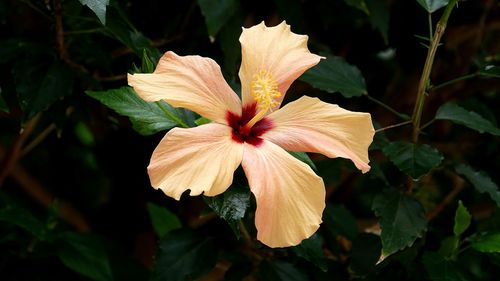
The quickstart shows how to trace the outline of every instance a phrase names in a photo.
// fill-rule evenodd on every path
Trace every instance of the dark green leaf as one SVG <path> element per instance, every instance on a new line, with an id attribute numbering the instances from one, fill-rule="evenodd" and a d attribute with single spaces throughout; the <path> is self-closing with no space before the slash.
<path id="1" fill-rule="evenodd" d="M 304 152 L 295 152 L 289 151 L 290 154 L 297 159 L 307 164 L 315 171 L 317 171 L 317 169 L 314 163 L 310 158 L 308 154 Z"/>
<path id="2" fill-rule="evenodd" d="M 479 72 L 480 75 L 487 76 L 497 77 L 500 78 L 500 66 L 492 65 L 487 65 L 481 70 Z"/>
<path id="3" fill-rule="evenodd" d="M 422 145 L 416 145 L 412 143 L 398 141 L 396 142 L 392 142 L 383 149 L 384 154 L 402 171 L 409 175 L 416 180 L 428 173 L 433 168 L 439 165 L 443 159 L 443 157 L 439 151 L 426 144 Z"/>
<path id="4" fill-rule="evenodd" d="M 89 7 L 95 14 L 99 19 L 102 24 L 105 25 L 106 23 L 106 9 L 108 4 L 109 6 L 109 0 L 79 0 L 82 5 L 85 5 Z"/>
<path id="5" fill-rule="evenodd" d="M 217 259 L 217 251 L 213 239 L 199 236 L 193 231 L 182 229 L 169 232 L 165 237 L 161 239 L 157 254 L 155 259 L 155 263 L 152 275 L 152 280 L 157 281 L 161 281 L 165 280 L 172 281 L 180 281 L 193 280 L 204 275 L 208 272 L 215 266 Z"/>
<path id="6" fill-rule="evenodd" d="M 93 280 L 104 281 L 114 280 L 108 256 L 106 251 L 104 242 L 94 235 L 66 232 L 59 236 L 60 241 L 57 245 L 58 249 L 58 255 L 65 266 Z"/>
<path id="7" fill-rule="evenodd" d="M 122 87 L 122 88 L 105 91 L 86 91 L 87 94 L 93 98 L 98 100 L 121 115 L 129 117 L 136 131 L 143 135 L 150 135 L 165 130 L 169 129 L 177 125 L 177 123 L 166 115 L 165 110 L 171 114 L 180 118 L 177 110 L 163 102 L 149 103 L 143 100 L 129 87 Z"/>
<path id="8" fill-rule="evenodd" d="M 454 103 L 450 102 L 441 106 L 438 110 L 436 114 L 435 119 L 442 120 L 448 120 L 453 122 L 457 124 L 460 124 L 477 131 L 481 133 L 486 132 L 500 137 L 500 129 L 491 122 L 475 112 L 469 111 L 461 107 Z"/>
<path id="9" fill-rule="evenodd" d="M 357 276 L 363 276 L 371 272 L 374 268 L 380 257 L 382 248 L 380 237 L 376 235 L 367 233 L 362 233 L 356 237 L 352 243 L 352 247 L 350 255 L 350 268 L 355 272 Z"/>
<path id="10" fill-rule="evenodd" d="M 304 281 L 309 280 L 305 274 L 298 269 L 293 265 L 287 262 L 279 260 L 272 260 L 266 261 L 261 262 L 259 270 L 260 276 L 259 280 L 268 281 Z"/>
<path id="11" fill-rule="evenodd" d="M 323 242 L 321 238 L 318 234 L 315 234 L 309 238 L 304 240 L 297 246 L 293 247 L 293 250 L 298 256 L 303 258 L 315 265 L 323 271 L 327 271 L 328 267 L 327 266 L 327 261 L 324 255 L 323 250 Z"/>
<path id="12" fill-rule="evenodd" d="M 95 140 L 94 135 L 90 129 L 86 124 L 82 122 L 78 122 L 75 126 L 74 131 L 75 135 L 79 140 L 81 143 L 87 146 L 92 147 L 95 145 Z"/>
<path id="13" fill-rule="evenodd" d="M 362 11 L 367 14 L 370 14 L 369 10 L 368 12 L 367 4 L 366 6 L 365 0 L 344 0 L 345 3 L 357 9 Z"/>
<path id="14" fill-rule="evenodd" d="M 365 0 L 366 4 L 368 8 L 371 26 L 379 31 L 383 38 L 386 45 L 388 42 L 388 37 L 389 23 L 390 17 L 389 8 L 386 1 L 374 0 Z"/>
<path id="15" fill-rule="evenodd" d="M 298 33 L 302 33 L 304 16 L 303 12 L 302 1 L 300 0 L 273 0 L 276 6 L 279 14 L 282 19 L 286 20 L 287 23 L 291 25 L 293 30 Z"/>
<path id="16" fill-rule="evenodd" d="M 231 82 L 236 78 L 240 63 L 241 59 L 241 47 L 238 39 L 242 31 L 241 26 L 243 26 L 245 18 L 244 13 L 241 8 L 238 1 L 235 13 L 221 29 L 218 35 L 218 42 L 220 46 L 224 56 L 223 63 L 223 69 L 224 73 L 228 75 L 226 80 Z M 233 88 L 234 92 L 239 93 L 240 91 Z"/>
<path id="17" fill-rule="evenodd" d="M 372 207 L 380 221 L 380 225 L 382 230 L 381 235 L 384 256 L 387 256 L 394 253 L 399 250 L 412 245 L 416 239 L 422 236 L 426 229 L 427 223 L 424 210 L 421 204 L 413 198 L 394 190 L 386 190 L 375 197 Z"/>
<path id="18" fill-rule="evenodd" d="M 489 176 L 485 173 L 481 171 L 476 171 L 471 167 L 464 164 L 459 164 L 455 169 L 457 173 L 463 175 L 469 181 L 470 181 L 477 191 L 481 193 L 488 193 L 492 200 L 500 207 L 500 192 L 496 183 L 493 182 Z"/>
<path id="19" fill-rule="evenodd" d="M 0 87 L 0 110 L 6 113 L 9 113 L 10 111 L 8 106 L 2 95 L 2 90 Z"/>
<path id="20" fill-rule="evenodd" d="M 149 202 L 147 205 L 147 209 L 154 229 L 157 235 L 161 238 L 165 235 L 172 230 L 180 228 L 181 224 L 177 216 L 166 208 L 157 205 Z"/>
<path id="21" fill-rule="evenodd" d="M 467 209 L 464 207 L 462 202 L 461 199 L 458 203 L 458 206 L 455 214 L 455 218 L 454 231 L 455 236 L 460 236 L 469 226 L 471 222 L 471 216 Z"/>
<path id="22" fill-rule="evenodd" d="M 490 253 L 500 253 L 500 232 L 495 232 L 497 233 L 492 233 L 480 234 L 470 238 L 470 242 L 471 242 L 470 246 L 474 249 L 481 252 Z"/>
<path id="23" fill-rule="evenodd" d="M 149 53 L 148 49 L 143 49 L 142 61 L 141 68 L 141 72 L 144 73 L 152 73 L 155 69 L 155 64 L 152 59 Z"/>
<path id="24" fill-rule="evenodd" d="M 432 13 L 448 4 L 449 0 L 417 0 L 417 1 L 423 8 L 427 10 L 427 12 Z"/>
<path id="25" fill-rule="evenodd" d="M 0 221 L 7 222 L 18 226 L 30 232 L 39 239 L 44 240 L 47 236 L 47 229 L 45 225 L 41 221 L 36 218 L 27 210 L 23 208 L 15 206 L 9 205 L 0 209 Z"/>
<path id="26" fill-rule="evenodd" d="M 238 238 L 240 237 L 240 231 L 239 224 L 240 220 L 244 217 L 246 211 L 250 204 L 250 193 L 249 189 L 237 186 L 231 186 L 227 191 L 222 194 L 218 196 L 212 197 L 204 197 L 205 201 L 208 205 L 217 215 L 225 220 L 230 226 Z"/>
<path id="27" fill-rule="evenodd" d="M 439 250 L 439 254 L 445 257 L 452 257 L 456 255 L 459 244 L 460 241 L 458 236 L 450 236 L 442 240 Z"/>
<path id="28" fill-rule="evenodd" d="M 238 0 L 198 0 L 199 5 L 202 13 L 205 19 L 205 21 L 208 31 L 209 37 L 213 38 L 226 23 L 234 14 L 237 9 L 238 5 Z"/>
<path id="29" fill-rule="evenodd" d="M 357 67 L 349 64 L 342 57 L 327 56 L 327 58 L 320 61 L 320 63 L 302 75 L 300 79 L 310 84 L 316 88 L 331 93 L 340 92 L 345 97 L 349 98 L 364 95 L 362 94 L 367 94 L 366 86 L 364 78 Z"/>
<path id="30" fill-rule="evenodd" d="M 328 204 L 324 213 L 323 218 L 325 224 L 329 232 L 334 236 L 341 235 L 352 241 L 356 237 L 358 233 L 358 226 L 355 217 L 345 207 L 338 205 L 334 205 Z"/>
<path id="31" fill-rule="evenodd" d="M 465 281 L 467 280 L 460 271 L 458 266 L 454 262 L 447 260 L 442 256 L 437 253 L 433 252 L 425 252 L 422 258 L 422 261 L 429 276 L 433 281 Z"/>

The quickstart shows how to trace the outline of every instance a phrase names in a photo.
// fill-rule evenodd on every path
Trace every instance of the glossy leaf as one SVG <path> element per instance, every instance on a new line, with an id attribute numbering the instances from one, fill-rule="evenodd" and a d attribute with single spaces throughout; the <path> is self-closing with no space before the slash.
<path id="1" fill-rule="evenodd" d="M 155 263 L 151 280 L 158 281 L 166 280 L 177 281 L 182 281 L 193 280 L 204 275 L 208 272 L 215 266 L 217 259 L 217 251 L 213 239 L 201 236 L 192 231 L 184 229 L 179 229 L 171 232 L 161 239 L 155 259 Z"/>
<path id="2" fill-rule="evenodd" d="M 214 38 L 220 30 L 237 10 L 238 1 L 234 0 L 198 0 L 198 4 L 205 19 L 205 21 L 208 31 L 209 37 Z"/>
<path id="3" fill-rule="evenodd" d="M 455 169 L 457 173 L 462 175 L 470 182 L 471 182 L 474 187 L 478 192 L 483 193 L 487 193 L 496 204 L 500 207 L 500 192 L 498 187 L 485 172 L 480 171 L 476 171 L 471 167 L 465 164 L 459 164 Z"/>
<path id="4" fill-rule="evenodd" d="M 442 256 L 437 253 L 433 252 L 425 252 L 422 258 L 422 261 L 429 276 L 432 281 L 465 281 L 467 280 L 460 271 L 458 266 L 454 262 L 447 260 Z"/>
<path id="5" fill-rule="evenodd" d="M 362 233 L 356 237 L 352 243 L 352 248 L 350 254 L 350 269 L 355 272 L 356 276 L 364 276 L 373 270 L 381 255 L 382 247 L 381 241 L 379 236 L 372 234 L 366 233 Z"/>
<path id="6" fill-rule="evenodd" d="M 469 111 L 452 102 L 450 102 L 441 106 L 438 110 L 436 114 L 435 119 L 442 120 L 448 120 L 454 123 L 462 125 L 482 133 L 486 132 L 500 137 L 500 129 L 494 124 L 477 113 L 472 111 Z"/>
<path id="7" fill-rule="evenodd" d="M 107 7 L 109 4 L 109 0 L 79 0 L 82 5 L 85 5 L 89 7 L 95 14 L 99 19 L 102 24 L 105 25 L 106 23 L 106 11 Z"/>
<path id="8" fill-rule="evenodd" d="M 474 249 L 480 252 L 491 253 L 500 253 L 500 232 L 495 232 L 497 233 L 492 233 L 480 234 L 470 238 L 470 246 Z"/>
<path id="9" fill-rule="evenodd" d="M 423 8 L 427 10 L 427 12 L 432 13 L 448 4 L 449 0 L 417 0 L 417 1 Z"/>
<path id="10" fill-rule="evenodd" d="M 172 230 L 180 228 L 182 226 L 177 216 L 166 208 L 160 206 L 150 202 L 147 205 L 147 209 L 154 229 L 157 235 L 161 238 Z"/>
<path id="11" fill-rule="evenodd" d="M 343 58 L 334 56 L 327 56 L 326 59 L 321 60 L 319 64 L 302 75 L 300 79 L 310 84 L 316 88 L 331 93 L 340 92 L 344 97 L 349 98 L 363 95 L 368 93 L 367 92 L 365 81 L 359 69 L 355 66 L 348 64 Z"/>
<path id="12" fill-rule="evenodd" d="M 416 239 L 422 236 L 426 229 L 427 223 L 424 210 L 421 204 L 413 198 L 394 190 L 386 190 L 375 197 L 372 207 L 380 221 L 380 225 L 382 230 L 381 235 L 384 256 L 387 256 L 413 244 Z"/>
<path id="13" fill-rule="evenodd" d="M 71 232 L 67 232 L 60 235 L 59 239 L 60 243 L 57 244 L 58 248 L 58 255 L 65 266 L 92 280 L 103 281 L 114 280 L 109 259 L 105 249 L 105 245 L 102 240 L 95 236 L 87 234 L 83 234 Z"/>
<path id="14" fill-rule="evenodd" d="M 250 204 L 250 193 L 249 189 L 237 186 L 231 186 L 227 191 L 222 194 L 218 196 L 212 197 L 205 197 L 205 201 L 212 210 L 219 216 L 225 220 L 230 226 L 234 232 L 237 237 L 240 237 L 240 229 L 239 224 L 240 220 L 244 217 L 246 211 Z"/>
<path id="15" fill-rule="evenodd" d="M 304 240 L 297 246 L 293 247 L 293 250 L 297 256 L 301 257 L 305 259 L 316 266 L 323 271 L 327 271 L 328 267 L 327 266 L 327 261 L 324 254 L 323 249 L 323 242 L 321 238 L 318 234 L 315 234 L 309 238 Z"/>
<path id="16" fill-rule="evenodd" d="M 142 135 L 149 135 L 172 128 L 178 124 L 167 116 L 164 110 L 169 112 L 173 115 L 178 116 L 179 111 L 173 108 L 162 101 L 155 103 L 148 103 L 143 100 L 129 87 L 122 87 L 122 88 L 105 91 L 85 91 L 88 95 L 97 100 L 121 115 L 129 117 L 135 130 Z"/>
<path id="17" fill-rule="evenodd" d="M 471 220 L 471 216 L 467 209 L 466 209 L 463 204 L 461 200 L 460 202 L 459 200 L 457 209 L 455 214 L 455 218 L 454 231 L 455 236 L 459 236 L 470 226 Z"/>
<path id="18" fill-rule="evenodd" d="M 428 173 L 433 168 L 439 165 L 443 159 L 443 157 L 439 151 L 426 144 L 420 145 L 416 145 L 412 143 L 398 141 L 396 142 L 392 142 L 383 149 L 384 154 L 403 172 L 409 175 L 416 180 Z"/>

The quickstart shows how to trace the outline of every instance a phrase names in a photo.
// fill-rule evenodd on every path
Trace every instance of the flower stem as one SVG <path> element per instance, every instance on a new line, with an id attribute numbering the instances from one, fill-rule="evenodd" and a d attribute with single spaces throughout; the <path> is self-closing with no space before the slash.
<path id="1" fill-rule="evenodd" d="M 470 74 L 458 77 L 433 87 L 430 89 L 435 90 L 436 90 L 447 86 L 452 84 L 458 82 L 468 79 L 476 77 L 480 74 L 477 73 L 474 73 Z"/>
<path id="2" fill-rule="evenodd" d="M 155 102 L 160 108 L 167 116 L 170 119 L 175 122 L 179 125 L 184 128 L 188 128 L 190 127 L 177 116 L 174 114 L 167 108 L 163 105 L 161 101 L 156 101 L 158 102 Z"/>
<path id="3" fill-rule="evenodd" d="M 412 123 L 412 121 L 410 120 L 409 120 L 399 123 L 391 125 L 378 129 L 375 131 L 376 133 L 387 130 L 393 128 L 399 127 L 404 125 Z"/>
<path id="4" fill-rule="evenodd" d="M 429 47 L 426 59 L 421 77 L 419 82 L 416 100 L 412 116 L 413 129 L 412 138 L 413 142 L 417 144 L 420 131 L 420 124 L 425 98 L 426 94 L 429 87 L 429 80 L 436 52 L 440 42 L 441 38 L 444 33 L 450 14 L 458 0 L 451 0 L 448 4 L 444 12 L 436 26 L 435 32 Z"/>
<path id="5" fill-rule="evenodd" d="M 386 104 L 379 100 L 374 98 L 367 94 L 364 94 L 364 96 L 368 98 L 371 101 L 381 106 L 389 111 L 393 113 L 397 116 L 404 120 L 409 120 L 409 118 L 407 115 L 400 113 Z"/>

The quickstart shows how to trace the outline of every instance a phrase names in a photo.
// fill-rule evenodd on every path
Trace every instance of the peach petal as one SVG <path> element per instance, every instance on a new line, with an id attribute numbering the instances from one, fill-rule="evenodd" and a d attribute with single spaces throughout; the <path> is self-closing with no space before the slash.
<path id="1" fill-rule="evenodd" d="M 299 99 L 286 105 L 281 109 L 270 114 L 268 117 L 273 123 L 275 127 L 262 137 L 289 151 L 296 151 L 320 153 L 331 158 L 338 157 L 347 158 L 353 161 L 356 167 L 364 173 L 370 170 L 368 154 L 368 148 L 373 139 L 374 133 L 371 117 L 369 113 L 354 112 L 343 109 L 336 105 L 325 103 L 316 98 L 304 96 Z"/>
<path id="2" fill-rule="evenodd" d="M 164 100 L 172 106 L 186 108 L 195 112 L 209 119 L 219 123 L 226 123 L 225 118 L 227 111 L 231 111 L 236 114 L 241 114 L 241 103 L 238 97 L 225 81 L 222 75 L 219 65 L 213 59 L 197 56 L 179 56 L 170 51 L 163 55 L 159 62 L 155 72 L 150 74 L 128 74 L 128 84 L 133 87 L 140 97 L 147 101 L 153 101 Z"/>
<path id="3" fill-rule="evenodd" d="M 285 94 L 292 82 L 308 69 L 317 64 L 322 57 L 311 53 L 308 49 L 307 44 L 308 36 L 296 34 L 290 31 L 290 26 L 283 22 L 275 27 L 267 27 L 264 22 L 249 28 L 244 28 L 239 40 L 240 40 L 242 51 L 242 62 L 239 75 L 241 81 L 243 106 L 254 101 L 251 92 L 251 82 L 255 74 L 258 74 L 262 69 L 270 73 L 278 84 L 278 89 L 282 96 L 276 100 L 280 104 Z"/>
<path id="4" fill-rule="evenodd" d="M 249 182 L 250 188 L 255 196 L 257 204 L 255 223 L 258 232 L 257 239 L 270 247 L 285 247 L 297 245 L 303 240 L 311 236 L 319 227 L 325 204 L 325 189 L 323 180 L 314 173 L 309 166 L 296 159 L 284 150 L 271 142 L 265 140 L 258 146 L 244 144 L 244 155 L 242 165 Z"/>
<path id="5" fill-rule="evenodd" d="M 170 130 L 155 149 L 148 167 L 148 173 L 153 187 L 161 190 L 167 195 L 179 200 L 183 192 L 190 188 L 190 195 L 198 195 L 202 193 L 208 196 L 214 196 L 222 193 L 232 184 L 234 170 L 241 164 L 243 153 L 243 146 L 231 140 L 231 130 L 228 126 L 212 123 L 189 129 L 175 128 Z"/>

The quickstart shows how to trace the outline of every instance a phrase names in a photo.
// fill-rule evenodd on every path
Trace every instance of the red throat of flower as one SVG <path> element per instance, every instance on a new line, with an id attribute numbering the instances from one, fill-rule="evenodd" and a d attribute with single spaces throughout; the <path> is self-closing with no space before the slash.
<path id="1" fill-rule="evenodd" d="M 257 113 L 257 106 L 256 102 L 243 107 L 241 116 L 228 111 L 226 115 L 226 119 L 228 124 L 232 129 L 232 139 L 239 143 L 248 143 L 255 146 L 259 146 L 263 141 L 261 137 L 263 134 L 273 128 L 273 124 L 269 119 L 265 117 L 261 119 L 252 125 L 248 124 Z"/>

